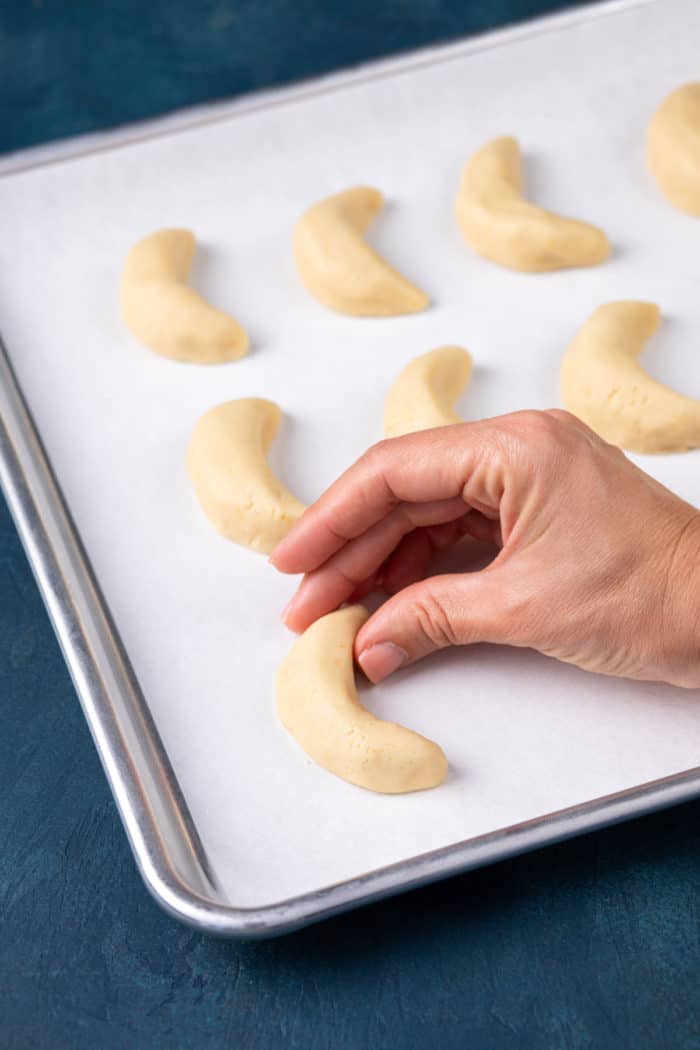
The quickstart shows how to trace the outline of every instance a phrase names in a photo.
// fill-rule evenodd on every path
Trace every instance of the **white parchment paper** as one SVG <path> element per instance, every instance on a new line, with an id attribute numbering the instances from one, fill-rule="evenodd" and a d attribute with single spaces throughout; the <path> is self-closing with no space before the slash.
<path id="1" fill-rule="evenodd" d="M 275 452 L 276 467 L 301 498 L 309 501 L 380 434 L 383 395 L 410 357 L 445 342 L 462 343 L 475 355 L 476 373 L 461 406 L 465 418 L 557 404 L 559 358 L 576 328 L 600 302 L 625 296 L 657 300 L 667 319 L 644 359 L 653 374 L 700 398 L 700 224 L 666 206 L 644 169 L 644 133 L 649 116 L 664 94 L 684 80 L 700 78 L 700 8 L 694 0 L 665 0 L 325 94 L 0 180 L 0 322 L 16 369 L 220 882 L 235 905 L 270 903 L 441 846 L 697 765 L 700 753 L 700 697 L 697 693 L 599 678 L 526 652 L 482 648 L 442 654 L 364 694 L 372 709 L 441 741 L 452 767 L 448 782 L 437 791 L 398 798 L 372 795 L 333 778 L 312 764 L 277 724 L 272 691 L 275 668 L 292 641 L 277 618 L 293 587 L 260 558 L 218 538 L 195 504 L 183 465 L 188 436 L 200 412 L 227 398 L 258 394 L 278 401 L 287 415 Z M 501 132 L 518 135 L 526 152 L 528 193 L 548 206 L 604 226 L 616 248 L 610 263 L 591 270 L 532 277 L 506 272 L 473 256 L 463 243 L 453 217 L 453 199 L 463 161 L 483 141 Z M 289 232 L 301 211 L 320 196 L 359 182 L 381 186 L 390 200 L 372 235 L 377 246 L 435 299 L 433 309 L 421 316 L 383 321 L 344 318 L 327 313 L 303 291 L 294 273 Z M 254 344 L 250 357 L 228 366 L 199 368 L 161 360 L 132 341 L 119 322 L 117 289 L 122 259 L 134 241 L 157 226 L 191 226 L 202 244 L 193 282 L 248 327 Z M 700 453 L 643 459 L 643 467 L 688 499 L 700 504 Z"/>

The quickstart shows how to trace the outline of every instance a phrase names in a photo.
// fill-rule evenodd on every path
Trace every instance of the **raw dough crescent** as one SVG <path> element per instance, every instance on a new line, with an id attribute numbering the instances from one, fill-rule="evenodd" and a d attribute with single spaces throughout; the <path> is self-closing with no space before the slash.
<path id="1" fill-rule="evenodd" d="M 269 553 L 285 536 L 306 508 L 274 475 L 267 462 L 267 455 L 280 424 L 282 413 L 274 402 L 256 398 L 245 398 L 220 404 L 203 415 L 196 424 L 187 452 L 187 466 L 192 483 L 203 510 L 216 529 L 227 538 L 259 552 Z"/>
<path id="2" fill-rule="evenodd" d="M 545 272 L 565 268 L 597 265 L 610 255 L 610 244 L 604 232 L 592 225 L 560 216 L 526 201 L 522 194 L 522 157 L 518 142 L 513 137 L 499 137 L 481 147 L 466 163 L 456 201 L 456 213 L 465 241 L 480 255 L 505 267 L 528 272 Z"/>
<path id="3" fill-rule="evenodd" d="M 561 387 L 565 406 L 609 442 L 627 450 L 644 453 L 678 451 L 700 447 L 700 401 L 686 397 L 650 377 L 635 360 L 659 326 L 660 310 L 654 303 L 635 301 L 620 301 L 606 304 L 597 309 L 579 331 L 567 350 L 561 366 Z"/>
<path id="4" fill-rule="evenodd" d="M 419 734 L 397 724 L 378 719 L 362 706 L 355 686 L 353 664 L 353 645 L 356 634 L 369 615 L 364 607 L 356 605 L 338 610 L 319 619 L 298 639 L 278 670 L 276 681 L 277 710 L 282 723 L 309 756 L 322 767 L 346 781 L 376 792 L 400 793 L 431 788 L 440 784 L 447 775 L 447 761 L 440 747 Z"/>
<path id="5" fill-rule="evenodd" d="M 161 229 L 142 239 L 129 251 L 123 267 L 121 282 L 121 310 L 124 323 L 138 340 L 157 353 L 175 360 L 207 364 L 235 360 L 246 354 L 249 343 L 247 333 L 231 316 L 213 307 L 186 283 L 195 250 L 195 237 L 188 229 Z"/>
<path id="6" fill-rule="evenodd" d="M 384 198 L 379 190 L 362 186 L 349 189 L 324 199 L 312 206 L 299 220 L 294 231 L 293 243 L 295 259 L 299 275 L 307 290 L 324 305 L 340 313 L 358 316 L 389 316 L 415 313 L 424 310 L 429 304 L 428 297 L 386 262 L 364 239 L 364 233 L 382 206 Z"/>
<path id="7" fill-rule="evenodd" d="M 461 422 L 461 418 L 454 412 L 454 406 L 471 377 L 472 369 L 471 355 L 463 348 L 448 345 L 437 348 L 415 358 L 405 367 L 389 391 L 385 404 L 383 428 L 386 437 L 396 437 L 404 434 Z"/>
<path id="8" fill-rule="evenodd" d="M 689 83 L 672 92 L 663 102 L 654 115 L 650 123 L 648 133 L 648 158 L 649 166 L 666 198 L 677 208 L 694 216 L 700 216 L 700 83 Z"/>

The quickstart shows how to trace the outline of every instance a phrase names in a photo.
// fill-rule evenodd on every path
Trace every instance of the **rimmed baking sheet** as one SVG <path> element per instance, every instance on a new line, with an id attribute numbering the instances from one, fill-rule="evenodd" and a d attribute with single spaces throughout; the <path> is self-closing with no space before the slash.
<path id="1" fill-rule="evenodd" d="M 383 395 L 400 368 L 414 355 L 446 341 L 470 347 L 477 371 L 460 407 L 467 418 L 557 403 L 558 360 L 574 329 L 598 303 L 613 298 L 649 298 L 660 302 L 667 320 L 644 359 L 652 373 L 699 397 L 696 223 L 665 205 L 644 169 L 643 148 L 646 120 L 667 90 L 698 75 L 700 16 L 691 0 L 603 5 L 400 60 L 222 110 L 185 129 L 173 121 L 92 143 L 88 152 L 54 163 L 46 150 L 8 161 L 0 186 L 0 324 L 9 355 L 113 621 L 105 620 L 7 370 L 2 383 L 2 481 L 52 614 L 142 870 L 152 890 L 170 910 L 205 928 L 243 935 L 272 933 L 382 894 L 700 792 L 700 707 L 696 693 L 598 678 L 529 653 L 484 647 L 442 654 L 364 694 L 369 707 L 443 742 L 450 761 L 449 781 L 437 791 L 397 798 L 371 795 L 334 779 L 308 761 L 276 723 L 272 690 L 273 672 L 292 641 L 277 619 L 292 587 L 261 559 L 216 537 L 194 502 L 183 467 L 187 438 L 200 412 L 230 397 L 257 395 L 279 401 L 287 416 L 275 453 L 277 468 L 301 498 L 309 500 L 380 434 Z M 616 245 L 612 261 L 596 269 L 534 277 L 504 272 L 470 255 L 454 225 L 452 202 L 462 162 L 479 143 L 498 133 L 516 133 L 527 152 L 528 192 L 548 206 L 601 224 Z M 327 314 L 300 288 L 291 260 L 290 231 L 297 216 L 314 199 L 359 181 L 382 187 L 390 201 L 373 234 L 376 245 L 434 298 L 424 316 L 365 322 Z M 250 357 L 229 366 L 201 369 L 161 360 L 130 340 L 118 321 L 117 290 L 121 261 L 132 242 L 155 226 L 191 226 L 202 245 L 194 279 L 198 287 L 247 326 L 254 341 Z M 700 453 L 639 459 L 648 471 L 692 502 L 700 503 Z"/>

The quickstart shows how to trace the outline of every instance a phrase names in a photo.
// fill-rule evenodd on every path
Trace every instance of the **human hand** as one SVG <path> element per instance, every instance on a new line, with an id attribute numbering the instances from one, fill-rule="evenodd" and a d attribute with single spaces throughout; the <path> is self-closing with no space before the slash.
<path id="1" fill-rule="evenodd" d="M 409 435 L 374 445 L 311 506 L 270 557 L 280 572 L 306 574 L 282 618 L 292 630 L 302 631 L 320 616 L 379 587 L 393 596 L 372 615 L 356 636 L 355 656 L 368 677 L 376 683 L 400 667 L 444 646 L 488 642 L 525 646 L 593 671 L 638 679 L 660 680 L 691 688 L 700 688 L 700 512 L 657 483 L 572 415 L 555 409 L 547 412 L 528 411 Z M 499 553 L 482 571 L 425 577 L 435 552 L 450 546 L 466 535 L 492 542 Z"/>

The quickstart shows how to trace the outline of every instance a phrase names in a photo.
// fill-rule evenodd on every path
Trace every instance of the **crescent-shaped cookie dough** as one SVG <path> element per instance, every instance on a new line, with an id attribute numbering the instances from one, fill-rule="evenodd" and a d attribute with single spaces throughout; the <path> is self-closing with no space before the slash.
<path id="1" fill-rule="evenodd" d="M 121 309 L 123 321 L 134 336 L 153 351 L 171 359 L 205 364 L 226 362 L 240 358 L 247 352 L 249 343 L 247 333 L 232 317 L 213 307 L 186 283 L 196 246 L 194 235 L 186 229 L 161 229 L 142 239 L 129 251 L 123 267 L 121 282 Z"/>
<path id="2" fill-rule="evenodd" d="M 187 466 L 192 483 L 203 510 L 216 529 L 227 538 L 259 552 L 269 553 L 284 537 L 305 510 L 305 506 L 275 477 L 267 462 L 267 456 L 283 415 L 276 403 L 256 398 L 244 398 L 223 403 L 206 412 L 196 424 L 187 452 Z"/>
<path id="3" fill-rule="evenodd" d="M 643 453 L 681 451 L 700 446 L 700 401 L 685 397 L 650 377 L 635 360 L 659 326 L 660 310 L 654 303 L 635 301 L 618 301 L 600 306 L 582 327 L 566 351 L 561 367 L 561 387 L 565 406 L 609 442 L 627 450 Z"/>
<path id="4" fill-rule="evenodd" d="M 468 351 L 456 346 L 440 346 L 415 358 L 405 367 L 391 388 L 386 398 L 383 423 L 385 437 L 396 437 L 409 433 L 461 422 L 461 418 L 454 411 L 455 404 L 470 379 L 472 370 L 472 359 Z"/>
<path id="5" fill-rule="evenodd" d="M 525 272 L 544 272 L 573 267 L 592 266 L 605 260 L 610 255 L 610 244 L 605 234 L 594 226 L 552 213 L 525 200 L 522 194 L 522 158 L 518 141 L 511 137 L 499 137 L 480 148 L 466 163 L 456 201 L 456 213 L 465 241 L 480 255 L 505 267 Z"/>
<path id="6" fill-rule="evenodd" d="M 295 259 L 299 275 L 307 290 L 324 305 L 340 313 L 358 316 L 391 316 L 423 311 L 429 303 L 428 297 L 386 262 L 364 239 L 364 233 L 383 204 L 384 198 L 379 190 L 368 187 L 354 187 L 324 199 L 312 206 L 299 220 L 294 231 L 293 243 Z"/>
<path id="7" fill-rule="evenodd" d="M 377 718 L 361 705 L 355 684 L 353 666 L 353 646 L 355 635 L 369 615 L 364 607 L 356 605 L 338 610 L 319 619 L 299 638 L 279 668 L 276 679 L 277 710 L 282 723 L 309 756 L 322 767 L 346 781 L 376 792 L 400 793 L 436 787 L 445 779 L 448 767 L 444 753 L 438 745 L 402 726 Z"/>
<path id="8" fill-rule="evenodd" d="M 679 87 L 664 100 L 653 116 L 648 129 L 648 164 L 664 195 L 676 208 L 695 216 L 700 216 L 700 81 Z"/>

